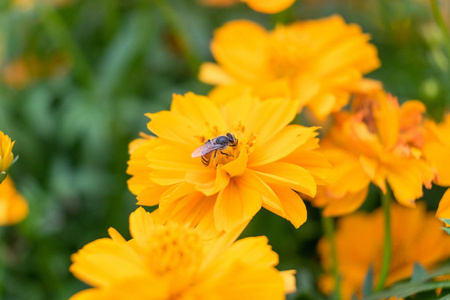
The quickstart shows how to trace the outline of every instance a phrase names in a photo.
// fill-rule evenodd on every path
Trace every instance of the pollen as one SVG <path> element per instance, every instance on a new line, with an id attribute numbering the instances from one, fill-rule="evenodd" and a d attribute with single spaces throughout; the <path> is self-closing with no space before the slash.
<path id="1" fill-rule="evenodd" d="M 149 236 L 147 246 L 144 250 L 148 266 L 156 275 L 163 276 L 179 271 L 194 270 L 198 269 L 203 257 L 203 245 L 200 241 L 200 236 L 191 230 L 171 224 L 167 226 L 156 228 L 153 233 Z"/>

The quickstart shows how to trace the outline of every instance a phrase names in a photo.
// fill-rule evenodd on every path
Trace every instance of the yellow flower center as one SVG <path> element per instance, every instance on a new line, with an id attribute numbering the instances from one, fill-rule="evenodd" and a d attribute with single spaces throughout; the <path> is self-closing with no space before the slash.
<path id="1" fill-rule="evenodd" d="M 174 225 L 169 224 L 165 226 L 156 227 L 148 239 L 149 243 L 146 247 L 145 251 L 145 255 L 148 265 L 157 275 L 162 276 L 179 271 L 185 272 L 197 270 L 202 260 L 203 254 L 203 245 L 198 234 L 189 229 Z"/>

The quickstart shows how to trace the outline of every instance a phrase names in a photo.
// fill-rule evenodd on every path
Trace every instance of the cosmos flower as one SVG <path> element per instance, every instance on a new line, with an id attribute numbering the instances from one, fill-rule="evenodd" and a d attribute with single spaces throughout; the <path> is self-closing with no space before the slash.
<path id="1" fill-rule="evenodd" d="M 11 141 L 11 138 L 7 135 L 0 131 L 0 184 L 2 181 L 6 176 L 6 172 L 14 161 L 14 156 L 12 152 L 12 149 L 14 145 L 15 141 Z"/>
<path id="2" fill-rule="evenodd" d="M 405 208 L 396 204 L 391 205 L 392 254 L 389 273 L 386 283 L 386 287 L 400 280 L 405 279 L 411 276 L 414 263 L 418 262 L 428 270 L 434 267 L 441 261 L 450 257 L 450 240 L 447 234 L 440 229 L 441 224 L 431 213 L 427 213 L 424 203 L 419 203 L 416 209 Z M 351 299 L 351 295 L 354 293 L 360 296 L 364 278 L 371 264 L 374 269 L 374 282 L 378 282 L 383 252 L 384 221 L 382 209 L 378 209 L 371 213 L 358 213 L 339 219 L 336 235 L 337 254 L 343 299 Z M 331 271 L 331 261 L 329 255 L 329 243 L 325 238 L 319 242 L 318 249 L 324 270 Z M 330 294 L 333 290 L 334 282 L 331 275 L 327 274 L 318 280 L 322 291 Z"/>
<path id="3" fill-rule="evenodd" d="M 28 212 L 28 205 L 25 199 L 18 192 L 15 188 L 13 181 L 8 176 L 0 185 L 0 226 L 8 225 L 12 225 L 17 223 L 23 220 L 27 216 Z"/>
<path id="4" fill-rule="evenodd" d="M 436 169 L 437 171 L 437 176 L 435 180 L 435 183 L 442 186 L 450 186 L 450 113 L 445 115 L 444 122 L 436 124 L 433 120 L 427 120 L 425 123 L 425 141 L 423 149 L 423 153 Z"/>
<path id="5" fill-rule="evenodd" d="M 277 13 L 282 11 L 290 7 L 296 0 L 201 0 L 202 3 L 209 6 L 226 7 L 241 2 L 245 2 L 248 6 L 254 10 L 262 13 L 271 14 Z"/>
<path id="6" fill-rule="evenodd" d="M 199 77 L 201 81 L 235 91 L 250 88 L 252 93 L 264 99 L 279 96 L 299 100 L 299 109 L 306 105 L 313 111 L 316 116 L 323 119 L 331 112 L 338 111 L 348 103 L 351 92 L 369 88 L 371 86 L 379 87 L 381 83 L 363 79 L 362 75 L 378 68 L 380 64 L 375 47 L 368 43 L 369 35 L 363 33 L 357 24 L 348 24 L 339 16 L 335 15 L 324 19 L 298 22 L 286 26 L 280 25 L 270 32 L 259 25 L 247 20 L 231 21 L 216 30 L 211 46 L 211 51 L 217 63 L 204 63 L 201 67 Z"/>
<path id="7" fill-rule="evenodd" d="M 130 231 L 133 239 L 127 241 L 113 228 L 109 229 L 110 238 L 103 238 L 90 243 L 72 256 L 73 265 L 69 269 L 75 276 L 94 287 L 78 293 L 71 298 L 72 300 L 105 299 L 143 299 L 168 299 L 237 299 L 285 299 L 285 291 L 291 292 L 296 289 L 293 271 L 279 272 L 275 267 L 278 263 L 278 256 L 267 243 L 267 237 L 251 237 L 234 242 L 244 227 L 242 227 L 212 240 L 206 240 L 200 230 L 174 224 L 161 225 L 154 222 L 150 214 L 141 207 L 130 215 Z"/>
<path id="8" fill-rule="evenodd" d="M 324 139 L 321 145 L 324 153 L 333 165 L 329 178 L 330 184 L 318 193 L 314 203 L 319 206 L 325 206 L 324 215 L 331 216 L 340 215 L 352 212 L 361 206 L 367 194 L 368 188 L 371 182 L 378 186 L 383 193 L 387 192 L 386 183 L 390 186 L 397 201 L 404 206 L 414 207 L 415 200 L 422 196 L 422 184 L 429 189 L 436 176 L 436 170 L 425 158 L 422 152 L 424 144 L 424 136 L 423 115 L 426 107 L 419 101 L 408 101 L 400 106 L 396 98 L 383 92 L 379 92 L 371 95 L 361 95 L 353 100 L 351 112 L 343 112 L 336 114 L 336 123 Z"/>
<path id="9" fill-rule="evenodd" d="M 438 208 L 436 212 L 436 217 L 442 219 L 450 219 L 450 189 L 447 189 L 442 198 L 440 201 Z"/>
<path id="10" fill-rule="evenodd" d="M 228 231 L 249 220 L 263 207 L 291 221 L 294 226 L 298 227 L 306 221 L 306 207 L 297 191 L 314 198 L 317 184 L 325 184 L 324 178 L 330 166 L 323 156 L 317 152 L 318 144 L 316 128 L 309 128 L 297 125 L 287 125 L 294 119 L 299 102 L 282 99 L 272 99 L 261 101 L 246 94 L 232 100 L 222 107 L 218 107 L 206 97 L 189 93 L 184 96 L 174 95 L 171 110 L 147 115 L 151 120 L 148 124 L 148 129 L 158 138 L 144 138 L 134 142 L 127 172 L 133 176 L 128 182 L 130 190 L 137 195 L 138 204 L 152 206 L 160 204 L 157 213 L 163 218 L 213 229 Z M 210 144 L 221 136 L 226 139 L 226 134 L 231 135 L 237 140 L 235 146 L 230 142 L 225 149 L 214 151 L 207 151 L 205 156 L 194 155 L 199 147 L 207 150 Z"/>

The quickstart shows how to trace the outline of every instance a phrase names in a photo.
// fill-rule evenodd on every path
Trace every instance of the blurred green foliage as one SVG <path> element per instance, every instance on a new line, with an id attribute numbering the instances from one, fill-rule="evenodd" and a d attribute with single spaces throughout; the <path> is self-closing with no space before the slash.
<path id="1" fill-rule="evenodd" d="M 30 216 L 19 225 L 2 229 L 0 254 L 2 266 L 1 280 L 1 299 L 66 299 L 86 286 L 69 274 L 70 255 L 89 242 L 106 235 L 107 227 L 114 227 L 128 237 L 128 215 L 136 208 L 134 196 L 128 191 L 126 170 L 128 157 L 128 143 L 138 137 L 139 131 L 146 131 L 147 118 L 143 114 L 169 108 L 172 93 L 192 92 L 206 94 L 210 87 L 198 82 L 196 75 L 200 62 L 212 60 L 209 45 L 214 29 L 229 20 L 244 18 L 254 20 L 272 29 L 276 22 L 288 22 L 299 19 L 321 18 L 338 12 L 348 21 L 358 23 L 370 34 L 379 51 L 383 67 L 368 76 L 384 81 L 386 89 L 401 99 L 421 99 L 426 103 L 430 116 L 439 120 L 450 101 L 450 62 L 443 36 L 435 24 L 427 1 L 353 0 L 300 0 L 288 11 L 272 16 L 256 13 L 243 4 L 221 9 L 202 6 L 200 1 L 160 0 L 74 0 L 63 6 L 54 6 L 51 1 L 37 1 L 29 9 L 21 9 L 10 0 L 0 0 L 0 65 L 2 69 L 10 63 L 20 60 L 25 61 L 31 70 L 25 83 L 18 87 L 9 85 L 3 72 L 0 76 L 0 129 L 17 141 L 13 151 L 21 157 L 10 173 L 30 205 Z M 298 299 L 322 299 L 315 286 L 320 267 L 314 247 L 322 234 L 319 211 L 308 205 L 308 222 L 296 230 L 286 221 L 262 210 L 246 230 L 245 235 L 267 235 L 274 250 L 280 254 L 280 269 L 298 269 Z M 442 188 L 425 193 L 426 199 L 434 209 L 443 193 Z M 365 209 L 371 209 L 379 204 L 376 190 L 365 205 Z M 443 16 L 449 21 L 450 9 L 447 5 Z"/>

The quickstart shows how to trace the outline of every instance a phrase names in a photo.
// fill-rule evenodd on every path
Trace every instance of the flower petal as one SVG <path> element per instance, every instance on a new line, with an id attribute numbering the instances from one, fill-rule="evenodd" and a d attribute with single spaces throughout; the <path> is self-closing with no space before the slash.
<path id="1" fill-rule="evenodd" d="M 297 191 L 305 194 L 309 196 L 314 197 L 316 193 L 316 184 L 314 179 L 308 171 L 301 167 L 290 163 L 280 162 L 275 162 L 262 166 L 254 167 L 252 168 L 261 179 L 267 183 L 274 185 L 278 185 L 288 187 Z"/>
<path id="2" fill-rule="evenodd" d="M 294 0 L 243 0 L 243 2 L 246 2 L 249 7 L 256 11 L 268 14 L 272 14 L 280 12 L 290 7 L 296 1 Z"/>
<path id="3" fill-rule="evenodd" d="M 293 224 L 295 228 L 299 228 L 299 226 L 306 222 L 307 218 L 307 212 L 306 207 L 301 197 L 295 192 L 291 189 L 286 187 L 276 186 L 271 185 L 271 187 L 278 197 L 286 214 L 285 218 L 289 220 Z"/>
<path id="4" fill-rule="evenodd" d="M 214 37 L 211 44 L 211 50 L 216 61 L 224 68 L 225 72 L 241 81 L 250 83 L 260 80 L 265 77 L 267 73 L 266 69 L 268 56 L 267 50 L 266 31 L 264 28 L 253 22 L 245 20 L 230 21 L 214 32 Z"/>
<path id="5" fill-rule="evenodd" d="M 208 84 L 217 85 L 228 85 L 235 84 L 236 80 L 225 71 L 221 67 L 214 63 L 208 62 L 204 62 L 200 67 L 199 73 L 198 77 L 200 81 Z"/>
<path id="6" fill-rule="evenodd" d="M 247 155 L 247 150 L 245 149 L 241 149 L 240 153 L 238 158 L 230 162 L 223 166 L 222 165 L 222 170 L 224 170 L 231 177 L 238 176 L 242 175 L 245 171 L 247 167 L 248 156 Z"/>
<path id="7" fill-rule="evenodd" d="M 185 178 L 186 182 L 193 184 L 197 190 L 208 196 L 215 194 L 222 190 L 226 187 L 230 180 L 230 176 L 224 171 L 222 167 L 218 166 L 216 170 L 209 168 L 205 168 L 193 170 L 188 171 Z"/>
<path id="8" fill-rule="evenodd" d="M 284 97 L 279 99 L 270 99 L 263 101 L 260 105 L 256 107 L 248 124 L 248 130 L 256 135 L 258 143 L 264 143 L 292 121 L 295 117 L 297 113 L 299 105 L 299 101 L 287 101 Z"/>
<path id="9" fill-rule="evenodd" d="M 305 143 L 308 139 L 318 134 L 314 131 L 318 128 L 314 127 L 309 128 L 297 125 L 291 125 L 284 128 L 276 135 L 264 143 L 265 144 L 258 145 L 249 157 L 249 166 L 258 166 L 276 161 L 288 155 L 301 145 Z"/>
<path id="10" fill-rule="evenodd" d="M 233 177 L 226 188 L 219 193 L 214 209 L 214 215 L 216 227 L 219 230 L 223 230 L 228 231 L 250 219 L 260 210 L 262 202 L 260 193 L 248 185 L 243 178 L 237 177 Z"/>

